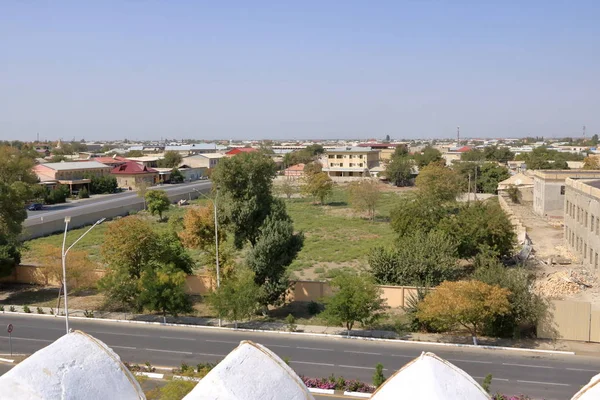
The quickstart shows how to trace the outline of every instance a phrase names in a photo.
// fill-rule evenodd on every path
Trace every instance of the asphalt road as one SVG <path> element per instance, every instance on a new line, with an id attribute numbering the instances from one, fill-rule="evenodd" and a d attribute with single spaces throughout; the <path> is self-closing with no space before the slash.
<path id="1" fill-rule="evenodd" d="M 480 382 L 486 374 L 493 374 L 492 390 L 510 394 L 526 394 L 532 397 L 553 400 L 568 399 L 600 371 L 600 359 L 586 356 L 552 355 L 512 351 L 454 348 L 430 345 L 362 341 L 339 338 L 308 337 L 296 335 L 267 334 L 208 329 L 104 322 L 96 320 L 71 320 L 71 327 L 89 333 L 103 341 L 117 352 L 124 361 L 135 363 L 151 362 L 155 366 L 175 367 L 184 362 L 191 365 L 201 362 L 218 362 L 237 346 L 241 340 L 251 340 L 263 344 L 283 358 L 289 357 L 291 366 L 300 374 L 315 377 L 326 377 L 333 373 L 338 376 L 370 382 L 376 363 L 382 362 L 387 377 L 424 351 L 431 351 L 460 367 Z M 14 324 L 13 339 L 13 350 L 17 353 L 29 354 L 49 344 L 64 334 L 64 319 L 56 317 L 24 316 L 13 315 L 0 313 L 0 326 Z M 0 353 L 9 353 L 7 333 L 0 335 Z"/>
<path id="2" fill-rule="evenodd" d="M 62 204 L 47 206 L 42 210 L 38 211 L 28 211 L 28 217 L 24 223 L 25 227 L 51 221 L 64 219 L 65 216 L 76 216 L 88 213 L 102 210 L 109 205 L 124 205 L 143 204 L 143 199 L 137 196 L 137 192 L 133 191 L 119 193 L 110 195 L 105 195 L 85 200 Z M 158 186 L 151 188 L 164 190 L 170 195 L 174 195 L 188 193 L 195 193 L 195 189 L 204 193 L 208 193 L 212 185 L 210 181 L 196 181 L 196 182 L 171 185 Z"/>

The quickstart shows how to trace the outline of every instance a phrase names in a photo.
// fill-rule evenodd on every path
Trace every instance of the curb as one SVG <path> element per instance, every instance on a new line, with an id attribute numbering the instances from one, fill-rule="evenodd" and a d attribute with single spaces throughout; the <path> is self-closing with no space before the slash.
<path id="1" fill-rule="evenodd" d="M 326 389 L 312 388 L 308 388 L 309 392 L 313 393 L 324 394 L 328 394 L 333 395 L 335 391 L 332 389 Z"/>
<path id="2" fill-rule="evenodd" d="M 346 392 L 346 390 L 343 394 L 344 396 L 348 396 L 364 398 L 368 398 L 372 397 L 372 393 L 353 392 Z"/>
<path id="3" fill-rule="evenodd" d="M 137 324 L 146 325 L 169 326 L 202 329 L 208 329 L 241 332 L 263 333 L 287 335 L 295 335 L 332 338 L 339 339 L 384 342 L 414 345 L 422 345 L 452 347 L 480 349 L 498 351 L 513 351 L 539 353 L 561 355 L 574 355 L 577 353 L 570 351 L 548 350 L 524 348 L 463 344 L 416 341 L 398 339 L 393 339 L 340 335 L 317 333 L 277 331 L 242 328 L 234 328 L 199 325 L 168 323 L 145 321 L 121 320 L 114 319 L 92 318 L 74 316 L 70 316 L 70 320 L 81 320 L 102 322 L 123 323 Z M 60 318 L 65 318 L 62 315 L 40 314 L 17 312 L 4 312 L 4 314 L 10 314 L 28 316 Z"/>
<path id="4" fill-rule="evenodd" d="M 10 363 L 14 363 L 16 361 L 12 359 L 0 358 L 0 362 Z"/>
<path id="5" fill-rule="evenodd" d="M 147 377 L 151 379 L 162 379 L 164 378 L 164 374 L 157 373 L 141 372 L 134 372 L 134 375 L 139 376 L 143 376 Z"/>

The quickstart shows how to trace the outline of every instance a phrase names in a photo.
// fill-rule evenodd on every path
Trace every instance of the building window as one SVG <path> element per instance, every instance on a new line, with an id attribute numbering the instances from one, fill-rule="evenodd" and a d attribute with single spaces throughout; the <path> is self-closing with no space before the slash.
<path id="1" fill-rule="evenodd" d="M 584 248 L 583 252 L 584 260 L 586 259 L 587 255 L 587 244 L 584 244 Z"/>
<path id="2" fill-rule="evenodd" d="M 330 159 L 334 159 L 335 157 L 335 155 L 331 155 L 331 154 L 327 157 Z"/>
<path id="3" fill-rule="evenodd" d="M 587 229 L 588 223 L 588 213 L 586 210 L 585 215 L 585 226 Z"/>
<path id="4" fill-rule="evenodd" d="M 598 254 L 599 253 L 595 252 L 595 255 L 594 266 L 596 270 L 598 267 Z"/>
<path id="5" fill-rule="evenodd" d="M 593 213 L 591 216 L 590 227 L 591 232 L 594 232 L 594 225 L 595 219 Z"/>
<path id="6" fill-rule="evenodd" d="M 579 221 L 580 216 L 579 218 L 580 213 L 580 210 L 578 206 L 577 208 L 577 212 L 576 217 L 578 223 Z"/>
<path id="7" fill-rule="evenodd" d="M 589 250 L 589 261 L 591 265 L 593 258 L 593 250 L 591 247 Z"/>
<path id="8" fill-rule="evenodd" d="M 560 193 L 561 195 L 565 195 L 565 186 L 561 186 L 560 189 Z"/>

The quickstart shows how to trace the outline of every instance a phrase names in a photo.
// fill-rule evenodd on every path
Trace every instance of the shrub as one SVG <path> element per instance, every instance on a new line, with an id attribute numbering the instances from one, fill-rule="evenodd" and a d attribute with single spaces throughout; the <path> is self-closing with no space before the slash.
<path id="1" fill-rule="evenodd" d="M 296 321 L 295 317 L 291 314 L 288 314 L 288 315 L 285 320 L 288 330 L 288 331 L 293 332 L 296 330 L 297 326 L 295 323 Z"/>
<path id="2" fill-rule="evenodd" d="M 382 385 L 385 381 L 386 379 L 383 373 L 384 366 L 380 363 L 377 363 L 373 377 L 372 384 L 373 382 L 373 386 L 378 387 Z"/>
<path id="3" fill-rule="evenodd" d="M 308 388 L 313 388 L 335 390 L 341 390 L 351 392 L 373 393 L 375 391 L 375 387 L 356 380 L 347 380 L 342 377 L 336 379 L 334 375 L 332 375 L 328 378 L 312 378 L 301 376 L 301 379 Z"/>
<path id="4" fill-rule="evenodd" d="M 484 379 L 481 386 L 484 390 L 489 393 L 491 391 L 489 390 L 492 380 L 492 374 L 487 374 Z"/>
<path id="5" fill-rule="evenodd" d="M 148 360 L 145 364 L 147 372 L 154 372 L 156 370 Z"/>
<path id="6" fill-rule="evenodd" d="M 507 189 L 506 191 L 510 199 L 513 203 L 520 203 L 520 200 L 521 194 L 518 188 L 519 187 L 513 186 L 515 185 L 510 185 Z"/>
<path id="7" fill-rule="evenodd" d="M 24 305 L 23 308 L 23 312 L 27 313 L 31 313 L 31 310 L 28 305 Z"/>
<path id="8" fill-rule="evenodd" d="M 88 311 L 89 310 L 84 310 L 84 316 L 87 318 L 94 318 L 94 312 L 92 310 Z"/>
<path id="9" fill-rule="evenodd" d="M 49 310 L 50 315 L 54 315 L 54 311 L 53 308 L 50 308 L 50 312 Z"/>
<path id="10" fill-rule="evenodd" d="M 40 314 L 45 314 L 42 308 L 41 307 L 37 307 L 37 313 Z"/>
<path id="11" fill-rule="evenodd" d="M 81 199 L 89 198 L 90 196 L 88 191 L 85 187 L 81 189 L 78 194 L 78 198 Z"/>
<path id="12" fill-rule="evenodd" d="M 9 308 L 9 311 L 12 312 L 16 312 L 16 311 L 15 307 L 11 305 Z"/>
<path id="13" fill-rule="evenodd" d="M 0 305 L 0 311 L 4 312 L 5 311 L 4 306 L 5 305 Z"/>
<path id="14" fill-rule="evenodd" d="M 315 315 L 321 312 L 322 310 L 322 308 L 320 304 L 314 301 L 310 301 L 307 306 L 307 310 L 310 315 Z"/>

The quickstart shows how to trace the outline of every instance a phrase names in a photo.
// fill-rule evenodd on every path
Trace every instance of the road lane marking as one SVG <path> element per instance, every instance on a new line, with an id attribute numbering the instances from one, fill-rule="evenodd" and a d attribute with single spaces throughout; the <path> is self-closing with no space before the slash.
<path id="1" fill-rule="evenodd" d="M 32 341 L 43 342 L 52 343 L 56 340 L 52 340 L 38 339 L 28 338 L 12 337 L 12 340 L 17 340 Z M 9 338 L 7 337 L 0 337 L 3 339 L 9 340 Z"/>
<path id="2" fill-rule="evenodd" d="M 196 341 L 196 339 L 194 338 L 185 338 L 175 337 L 165 336 L 161 336 L 158 338 L 165 339 L 181 340 L 188 341 Z"/>
<path id="3" fill-rule="evenodd" d="M 545 385 L 562 386 L 566 386 L 564 387 L 572 386 L 569 384 L 558 383 L 548 382 L 531 381 L 523 380 L 517 380 L 517 382 L 522 383 L 536 384 Z"/>
<path id="4" fill-rule="evenodd" d="M 338 365 L 338 367 L 347 368 L 360 369 L 375 370 L 375 368 L 371 367 L 354 366 L 348 365 Z M 382 370 L 387 371 L 387 369 L 385 368 Z"/>
<path id="5" fill-rule="evenodd" d="M 283 345 L 279 345 L 271 344 L 269 345 L 265 344 L 266 347 L 274 347 L 287 348 L 291 348 L 292 346 Z"/>
<path id="6" fill-rule="evenodd" d="M 381 355 L 381 353 L 369 352 L 355 351 L 351 351 L 345 350 L 344 353 L 365 354 L 363 355 Z"/>
<path id="7" fill-rule="evenodd" d="M 168 350 L 156 349 L 146 348 L 143 350 L 158 352 L 172 353 L 181 354 L 186 354 L 191 355 L 194 353 L 190 352 L 178 351 Z"/>
<path id="8" fill-rule="evenodd" d="M 298 349 L 308 350 L 323 351 L 335 351 L 332 349 L 314 348 L 310 347 L 295 347 Z"/>
<path id="9" fill-rule="evenodd" d="M 476 363 L 487 364 L 491 364 L 494 362 L 488 361 L 481 361 L 471 360 L 453 359 L 445 359 L 448 361 L 457 362 Z"/>
<path id="10" fill-rule="evenodd" d="M 533 368 L 534 368 L 553 369 L 555 368 L 550 366 L 532 365 L 523 364 L 509 363 L 502 363 L 502 365 L 511 366 L 515 366 Z"/>
<path id="11" fill-rule="evenodd" d="M 493 377 L 493 381 L 504 381 L 508 382 L 509 380 L 509 379 Z M 482 380 L 486 378 L 484 377 L 480 377 L 472 376 L 472 378 L 477 379 L 482 379 Z"/>
<path id="12" fill-rule="evenodd" d="M 206 342 L 220 343 L 235 344 L 239 344 L 239 340 L 238 342 L 234 341 L 215 340 L 208 340 L 207 338 Z"/>
<path id="13" fill-rule="evenodd" d="M 195 353 L 193 354 L 204 356 L 222 357 L 226 357 L 226 355 L 219 354 L 203 353 Z"/>
<path id="14" fill-rule="evenodd" d="M 566 368 L 566 370 L 576 371 L 583 372 L 592 372 L 597 373 L 600 371 L 598 370 L 585 369 L 575 368 Z"/>
<path id="15" fill-rule="evenodd" d="M 137 334 L 122 333 L 112 332 L 105 332 L 91 331 L 87 331 L 87 333 L 101 334 L 114 335 L 126 336 L 145 337 L 151 337 L 151 335 Z"/>
<path id="16" fill-rule="evenodd" d="M 336 365 L 332 364 L 325 363 L 309 362 L 297 361 L 291 360 L 290 363 L 304 364 L 313 365 L 326 366 L 333 367 Z"/>
<path id="17" fill-rule="evenodd" d="M 413 359 L 418 357 L 418 355 L 413 356 L 405 355 L 400 355 L 392 354 L 389 356 L 396 357 L 400 357 L 409 358 Z"/>
<path id="18" fill-rule="evenodd" d="M 113 345 L 109 345 L 109 347 L 116 348 L 132 350 L 137 350 L 137 348 L 135 347 L 119 346 Z"/>

